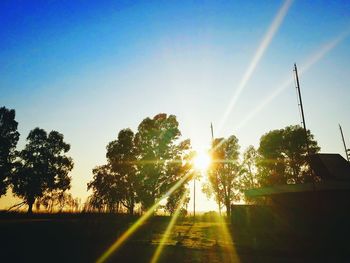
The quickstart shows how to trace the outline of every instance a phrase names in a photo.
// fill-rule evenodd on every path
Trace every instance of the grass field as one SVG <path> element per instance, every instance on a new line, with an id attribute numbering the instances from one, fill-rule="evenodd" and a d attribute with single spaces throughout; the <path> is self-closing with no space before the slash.
<path id="1" fill-rule="evenodd" d="M 122 215 L 106 214 L 36 214 L 29 216 L 22 214 L 0 214 L 1 254 L 0 262 L 94 262 L 139 218 Z M 235 237 L 235 230 L 227 223 L 222 220 L 213 217 L 205 218 L 198 218 L 194 224 L 191 218 L 178 220 L 171 231 L 165 237 L 164 234 L 171 218 L 164 216 L 156 216 L 147 221 L 119 248 L 111 256 L 107 262 L 150 262 L 158 246 L 162 243 L 163 247 L 157 262 L 303 262 L 330 259 L 335 259 L 333 254 L 330 258 L 323 255 L 306 255 L 302 253 L 297 253 L 292 249 L 282 251 L 269 246 L 262 249 L 256 246 L 255 241 L 240 243 Z"/>

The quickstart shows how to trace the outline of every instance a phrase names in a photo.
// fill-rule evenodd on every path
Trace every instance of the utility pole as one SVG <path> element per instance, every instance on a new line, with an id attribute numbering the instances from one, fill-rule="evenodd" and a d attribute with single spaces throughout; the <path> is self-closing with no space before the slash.
<path id="1" fill-rule="evenodd" d="M 348 149 L 347 149 L 343 133 L 341 125 L 339 124 L 340 131 L 344 147 L 346 157 L 348 162 L 349 162 L 349 158 Z"/>

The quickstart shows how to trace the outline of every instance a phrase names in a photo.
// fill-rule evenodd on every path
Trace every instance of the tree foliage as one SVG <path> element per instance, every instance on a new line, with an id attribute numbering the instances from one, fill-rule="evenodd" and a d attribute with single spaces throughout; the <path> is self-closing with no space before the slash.
<path id="1" fill-rule="evenodd" d="M 15 151 L 17 143 L 19 139 L 19 134 L 17 130 L 18 123 L 15 120 L 15 110 L 10 110 L 2 106 L 0 109 L 0 197 L 6 193 L 7 187 L 10 182 L 11 172 L 12 174 L 14 166 L 14 162 L 16 155 L 16 151 Z"/>
<path id="2" fill-rule="evenodd" d="M 211 150 L 212 160 L 212 164 L 208 172 L 208 177 L 210 184 L 211 191 L 214 195 L 215 199 L 219 205 L 224 204 L 226 208 L 227 215 L 230 216 L 231 207 L 231 203 L 238 198 L 238 194 L 236 186 L 237 180 L 239 177 L 240 170 L 239 157 L 239 148 L 238 139 L 233 135 L 226 139 L 222 138 L 214 139 Z"/>
<path id="3" fill-rule="evenodd" d="M 165 206 L 165 209 L 172 215 L 174 214 L 177 209 L 184 209 L 185 212 L 187 210 L 183 207 L 186 207 L 189 202 L 190 199 L 189 194 L 189 190 L 184 184 L 177 189 L 168 197 L 167 202 Z M 183 202 L 180 201 L 183 200 Z"/>
<path id="4" fill-rule="evenodd" d="M 307 162 L 307 158 L 308 152 L 304 129 L 297 125 L 295 126 L 290 126 L 277 130 L 273 130 L 263 135 L 260 140 L 260 145 L 258 150 L 260 157 L 258 164 L 259 172 L 261 176 L 260 182 L 263 186 L 290 183 L 304 183 L 312 180 L 311 170 Z M 307 138 L 309 146 L 309 153 L 312 154 L 316 153 L 320 150 L 314 137 L 308 129 L 307 134 Z"/>
<path id="5" fill-rule="evenodd" d="M 110 142 L 107 146 L 107 164 L 102 166 L 96 167 L 93 171 L 94 176 L 92 181 L 88 185 L 88 190 L 93 189 L 93 194 L 91 198 L 91 206 L 100 210 L 106 206 L 106 210 L 113 212 L 121 204 L 127 209 L 130 214 L 134 214 L 134 208 L 137 201 L 137 195 L 136 191 L 138 183 L 136 175 L 136 159 L 134 141 L 134 133 L 129 129 L 124 129 L 119 132 L 117 140 Z"/>
<path id="6" fill-rule="evenodd" d="M 36 199 L 52 191 L 64 191 L 70 188 L 70 184 L 71 178 L 67 175 L 73 169 L 73 160 L 65 155 L 70 150 L 70 145 L 64 142 L 63 135 L 55 131 L 51 131 L 48 135 L 44 129 L 36 128 L 30 132 L 27 138 L 28 142 L 23 150 L 19 154 L 20 159 L 17 166 L 15 175 L 13 177 L 13 192 L 18 196 L 25 200 L 29 207 L 28 212 L 32 212 L 32 207 Z"/>
<path id="7" fill-rule="evenodd" d="M 259 160 L 259 155 L 258 151 L 253 147 L 255 146 L 250 145 L 243 153 L 243 159 L 241 165 L 240 177 L 238 181 L 238 186 L 240 190 L 242 196 L 246 202 L 250 202 L 254 201 L 250 199 L 244 195 L 244 191 L 250 189 L 257 188 L 261 186 L 260 181 L 260 176 L 257 169 L 257 164 Z M 256 201 L 256 199 L 253 200 Z"/>
<path id="8" fill-rule="evenodd" d="M 122 129 L 118 135 L 118 139 L 109 143 L 107 147 L 107 159 L 113 173 L 116 177 L 117 185 L 119 192 L 120 196 L 120 201 L 126 209 L 127 208 L 130 214 L 134 214 L 134 208 L 137 201 L 137 192 L 138 183 L 136 175 L 136 152 L 134 142 L 134 134 L 131 129 Z"/>
<path id="9" fill-rule="evenodd" d="M 260 186 L 260 182 L 258 173 L 257 168 L 257 163 L 259 159 L 259 155 L 257 151 L 254 147 L 255 146 L 250 145 L 243 153 L 243 159 L 241 165 L 241 170 L 240 174 L 241 174 L 239 181 L 240 181 L 240 186 L 242 190 L 256 188 Z"/>
<path id="10" fill-rule="evenodd" d="M 142 121 L 138 127 L 138 131 L 135 136 L 135 143 L 138 158 L 137 163 L 138 174 L 140 185 L 138 193 L 141 202 L 144 208 L 148 208 L 154 204 L 168 189 L 188 173 L 191 167 L 186 161 L 186 154 L 190 149 L 190 141 L 187 140 L 177 143 L 181 135 L 175 115 L 159 114 L 151 118 L 147 118 Z"/>
<path id="11" fill-rule="evenodd" d="M 110 165 L 108 164 L 106 165 L 98 166 L 93 169 L 93 180 L 88 183 L 88 190 L 92 189 L 93 193 L 91 197 L 90 202 L 92 207 L 98 209 L 99 211 L 106 210 L 111 211 L 111 212 L 115 211 L 121 199 L 122 195 L 121 190 L 119 187 L 118 180 L 117 176 L 113 172 Z"/>
<path id="12" fill-rule="evenodd" d="M 135 205 L 139 203 L 146 209 L 153 205 L 172 186 L 188 173 L 191 167 L 188 160 L 190 149 L 190 140 L 179 142 L 178 141 L 181 134 L 178 128 L 178 123 L 174 115 L 159 114 L 152 118 L 146 118 L 141 122 L 135 135 L 130 129 L 124 129 L 119 132 L 117 140 L 110 142 L 107 146 L 107 164 L 93 169 L 94 176 L 93 180 L 88 184 L 88 189 L 92 189 L 93 193 L 90 201 L 93 207 L 101 209 L 106 205 L 108 210 L 114 211 L 115 205 L 122 204 L 132 215 Z M 182 197 L 183 190 L 181 187 L 169 197 L 169 209 L 173 209 Z"/>

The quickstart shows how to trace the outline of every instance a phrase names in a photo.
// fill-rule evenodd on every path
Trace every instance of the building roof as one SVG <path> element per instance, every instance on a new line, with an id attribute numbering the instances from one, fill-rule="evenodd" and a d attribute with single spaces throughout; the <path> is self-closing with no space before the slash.
<path id="1" fill-rule="evenodd" d="M 339 154 L 319 153 L 321 154 L 314 154 L 309 157 L 309 163 L 314 173 L 322 179 L 327 181 L 331 180 L 340 181 L 350 181 L 350 163 L 347 161 Z"/>
<path id="2" fill-rule="evenodd" d="M 259 188 L 246 190 L 245 193 L 248 197 L 253 197 L 268 196 L 282 194 L 299 193 L 303 192 L 322 191 L 346 190 L 350 190 L 350 182 L 344 181 L 346 182 L 332 181 L 325 182 L 321 182 L 313 184 L 314 183 L 296 184 L 291 184 L 279 185 L 268 187 Z"/>

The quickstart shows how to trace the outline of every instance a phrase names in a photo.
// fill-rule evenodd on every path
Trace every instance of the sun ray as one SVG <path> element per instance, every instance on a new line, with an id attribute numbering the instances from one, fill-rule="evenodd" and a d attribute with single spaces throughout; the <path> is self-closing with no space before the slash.
<path id="1" fill-rule="evenodd" d="M 170 195 L 188 179 L 192 176 L 192 171 L 190 171 L 165 193 L 162 198 L 160 198 L 158 202 L 157 202 L 143 215 L 129 228 L 105 251 L 97 260 L 96 262 L 98 263 L 102 263 L 106 261 L 127 239 L 132 235 L 133 235 L 138 228 L 150 217 L 152 216 L 154 211 L 160 206 L 160 201 Z"/>
<path id="2" fill-rule="evenodd" d="M 307 60 L 300 68 L 299 73 L 299 77 L 306 72 L 329 52 L 333 49 L 346 38 L 350 35 L 350 28 L 340 34 L 335 38 L 328 42 L 324 45 L 311 56 Z M 265 107 L 282 92 L 287 88 L 293 83 L 293 77 L 290 77 L 281 84 L 278 89 L 277 89 L 264 100 L 254 109 L 246 115 L 246 117 L 233 129 L 236 131 L 243 127 L 250 120 L 257 114 Z"/>
<path id="3" fill-rule="evenodd" d="M 219 247 L 222 251 L 223 253 L 222 254 L 223 256 L 227 256 L 227 258 L 224 258 L 223 262 L 240 262 L 240 260 L 235 248 L 234 245 L 232 234 L 229 229 L 227 225 L 227 223 L 223 217 L 219 215 L 215 215 L 214 219 L 219 227 L 218 231 L 219 231 L 218 236 L 222 237 L 221 238 L 220 242 L 218 242 Z M 227 219 L 230 220 L 230 218 Z"/>
<path id="4" fill-rule="evenodd" d="M 187 192 L 185 192 L 182 197 L 177 208 L 176 208 L 175 212 L 172 217 L 170 222 L 166 229 L 166 230 L 163 234 L 162 238 L 152 258 L 150 262 L 152 263 L 156 263 L 158 260 L 163 249 L 165 243 L 167 242 L 169 235 L 175 224 L 179 215 L 180 215 L 181 208 L 187 196 Z"/>
<path id="5" fill-rule="evenodd" d="M 239 97 L 255 70 L 257 66 L 265 52 L 279 28 L 283 21 L 293 1 L 294 0 L 286 0 L 278 12 L 265 35 L 254 55 L 254 56 L 249 66 L 245 72 L 234 94 L 230 101 L 228 106 L 225 111 L 218 126 L 218 132 L 220 132 L 233 109 Z"/>

